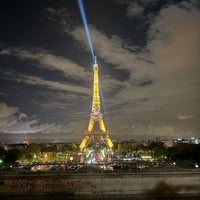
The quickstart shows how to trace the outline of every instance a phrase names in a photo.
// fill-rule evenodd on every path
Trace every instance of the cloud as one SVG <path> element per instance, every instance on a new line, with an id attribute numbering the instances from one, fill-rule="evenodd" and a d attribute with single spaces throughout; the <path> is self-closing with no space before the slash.
<path id="1" fill-rule="evenodd" d="M 130 3 L 127 8 L 127 12 L 126 15 L 128 18 L 132 18 L 136 16 L 137 17 L 143 15 L 144 11 L 144 7 L 143 7 L 137 3 L 135 1 L 134 3 Z"/>
<path id="2" fill-rule="evenodd" d="M 128 50 L 122 49 L 120 39 L 118 44 L 113 45 L 114 40 L 107 39 L 104 35 L 98 38 L 104 39 L 108 45 L 110 44 L 113 48 L 107 48 L 109 52 L 107 55 L 115 57 L 110 59 L 111 63 L 120 65 L 121 68 L 126 68 L 130 73 L 129 80 L 125 81 L 123 89 L 108 103 L 115 109 L 111 109 L 112 116 L 120 113 L 125 119 L 124 121 L 118 116 L 116 120 L 126 123 L 126 120 L 135 119 L 145 116 L 155 119 L 155 124 L 153 129 L 150 125 L 145 126 L 145 131 L 140 131 L 139 135 L 147 135 L 155 133 L 161 136 L 170 133 L 171 137 L 178 136 L 178 134 L 182 134 L 186 135 L 197 134 L 198 124 L 195 125 L 195 121 L 199 115 L 195 108 L 199 108 L 199 100 L 200 66 L 199 54 L 200 50 L 200 29 L 199 25 L 200 13 L 190 4 L 186 8 L 182 5 L 164 7 L 151 23 L 148 35 L 148 39 L 146 49 L 138 53 L 123 53 Z M 175 124 L 172 119 L 178 114 L 183 112 L 190 113 L 192 115 L 184 116 L 179 115 L 178 119 L 184 119 L 189 118 L 194 120 L 194 123 L 188 124 L 187 128 L 180 124 Z M 146 87 L 141 88 L 141 85 L 136 83 L 139 81 L 144 81 L 145 77 L 152 83 Z M 123 130 L 116 126 L 116 131 L 131 133 L 130 127 Z M 160 126 L 159 123 L 168 123 L 170 126 Z M 103 52 L 99 51 L 100 55 L 108 52 Z M 128 63 L 132 65 L 128 68 Z M 194 118 L 192 113 L 196 113 Z M 104 46 L 98 45 L 99 48 Z M 133 133 L 137 133 L 137 129 Z M 188 129 L 187 133 L 184 130 Z"/>
<path id="3" fill-rule="evenodd" d="M 86 80 L 90 79 L 91 73 L 92 72 L 88 72 L 83 68 L 74 63 L 68 59 L 66 59 L 62 57 L 56 56 L 46 51 L 42 50 L 27 49 L 13 48 L 6 48 L 0 51 L 0 55 L 3 55 L 14 56 L 22 60 L 31 60 L 38 63 L 37 67 L 46 68 L 44 69 L 55 71 L 55 70 L 63 72 L 67 78 L 82 80 Z M 5 75 L 4 78 L 19 82 L 22 82 L 31 85 L 40 86 L 44 86 L 50 89 L 58 90 L 75 92 L 85 94 L 89 94 L 89 90 L 87 88 L 81 87 L 74 85 L 69 84 L 71 83 L 63 83 L 56 81 L 46 80 L 46 78 L 26 75 L 18 73 L 14 71 L 8 71 L 2 70 L 1 72 Z"/>
<path id="4" fill-rule="evenodd" d="M 0 112 L 1 110 L 0 119 L 0 130 L 2 133 L 11 132 L 9 131 L 13 132 L 15 130 L 19 131 L 19 126 L 23 127 L 22 128 L 23 131 L 25 126 L 27 129 L 30 125 L 35 123 L 35 121 L 25 122 L 23 123 L 21 120 L 21 116 L 26 114 L 20 113 L 20 112 L 18 108 L 12 107 L 7 106 L 5 103 L 0 103 Z"/>
<path id="5" fill-rule="evenodd" d="M 14 107 L 10 107 L 6 104 L 4 103 L 0 103 L 0 133 L 13 133 L 17 134 L 28 133 L 41 133 L 39 132 L 46 133 L 50 133 L 63 132 L 67 133 L 70 131 L 72 131 L 71 126 L 70 124 L 65 126 L 59 125 L 61 124 L 47 123 L 40 124 L 39 125 L 38 120 L 31 120 L 25 113 L 21 113 L 19 109 Z"/>
<path id="6" fill-rule="evenodd" d="M 137 123 L 139 124 L 134 123 L 130 124 L 125 123 L 121 125 L 118 127 L 117 125 L 117 130 L 120 130 L 117 132 L 112 129 L 111 134 L 111 138 L 113 134 L 115 138 L 119 138 L 122 139 L 122 137 L 120 133 L 123 133 L 123 139 L 130 139 L 132 138 L 140 140 L 140 139 L 144 139 L 144 135 L 145 137 L 145 139 L 151 139 L 157 137 L 163 138 L 164 139 L 175 138 L 179 136 L 179 134 L 174 126 L 166 125 L 158 125 L 150 124 L 146 125 L 142 123 Z M 188 134 L 191 135 L 191 133 Z M 125 133 L 127 134 L 124 134 Z"/>
<path id="7" fill-rule="evenodd" d="M 39 86 L 43 87 L 44 86 L 49 89 L 54 90 L 63 91 L 67 91 L 77 93 L 86 94 L 90 94 L 90 90 L 87 88 L 86 88 L 79 86 L 71 85 L 68 83 L 62 83 L 55 81 L 47 80 L 41 77 L 31 76 L 18 73 L 12 70 L 8 71 L 2 70 L 0 70 L 4 75 L 4 79 L 6 79 L 22 83 L 25 83 L 30 85 Z"/>
<path id="8" fill-rule="evenodd" d="M 70 28 L 74 26 L 74 23 L 73 25 L 75 18 L 76 20 L 77 14 L 75 12 L 71 12 L 71 10 L 67 8 L 58 8 L 58 9 L 51 7 L 50 7 L 46 8 L 46 9 L 48 17 L 48 20 L 52 22 L 56 22 L 63 25 L 68 26 L 68 28 Z"/>
<path id="9" fill-rule="evenodd" d="M 180 120 L 185 120 L 190 119 L 194 116 L 190 115 L 179 115 L 176 117 Z"/>
<path id="10" fill-rule="evenodd" d="M 0 51 L 0 55 L 3 55 L 14 56 L 22 60 L 31 60 L 36 62 L 39 64 L 36 66 L 49 70 L 54 71 L 56 70 L 62 72 L 67 77 L 74 78 L 72 79 L 84 80 L 89 78 L 90 74 L 89 72 L 84 69 L 86 68 L 81 67 L 69 59 L 64 58 L 60 56 L 56 56 L 49 52 L 44 50 L 38 49 L 30 49 L 12 48 L 6 48 Z"/>
<path id="11" fill-rule="evenodd" d="M 140 137 L 141 135 L 145 135 L 149 137 L 150 138 L 157 136 L 157 137 L 161 137 L 165 136 L 165 137 L 167 136 L 169 138 L 175 138 L 173 137 L 177 134 L 176 133 L 175 127 L 171 126 L 162 126 L 148 125 L 136 124 L 138 125 L 133 124 L 131 127 L 131 130 L 132 128 L 134 134 L 136 137 Z"/>
<path id="12" fill-rule="evenodd" d="M 20 113 L 19 118 L 19 120 L 24 119 L 28 119 L 29 117 L 24 113 Z"/>
<path id="13" fill-rule="evenodd" d="M 125 41 L 118 36 L 114 36 L 114 35 L 110 38 L 104 33 L 98 30 L 93 26 L 91 26 L 90 29 L 91 36 L 96 54 L 107 63 L 111 64 L 115 66 L 115 70 L 121 70 L 127 72 L 129 72 L 130 76 L 126 78 L 131 82 L 131 84 L 135 82 L 140 82 L 145 79 L 145 81 L 148 77 L 147 75 L 149 70 L 151 70 L 152 69 L 148 66 L 150 65 L 146 63 L 147 56 L 144 54 L 138 54 L 137 51 L 137 47 L 135 47 L 135 53 L 123 47 L 127 45 Z M 84 46 L 87 51 L 89 51 L 89 50 L 86 37 L 83 37 L 84 31 L 83 27 L 78 27 L 72 30 L 65 29 L 65 32 L 70 35 L 78 42 L 83 46 Z M 113 76 L 109 78 L 112 79 L 117 79 Z M 112 81 L 116 83 L 115 80 Z M 127 84 L 125 83 L 123 82 L 123 84 Z"/>
<path id="14" fill-rule="evenodd" d="M 18 112 L 18 109 L 14 107 L 9 107 L 4 103 L 0 103 L 0 119 L 3 119 L 8 118 Z"/>
<path id="15" fill-rule="evenodd" d="M 21 81 L 28 84 L 32 85 L 45 86 L 50 89 L 65 91 L 73 92 L 78 93 L 86 94 L 90 94 L 90 90 L 86 88 L 77 86 L 70 85 L 68 84 L 64 84 L 54 81 L 45 80 L 40 77 L 30 76 L 24 76 L 26 75 L 20 77 L 22 78 L 18 81 Z"/>
<path id="16" fill-rule="evenodd" d="M 200 80 L 199 78 L 200 72 L 199 66 L 200 66 L 199 54 L 200 50 L 200 29 L 199 25 L 200 13 L 195 10 L 196 9 L 187 10 L 183 8 L 182 9 L 176 6 L 169 6 L 169 7 L 162 9 L 159 14 L 154 20 L 150 28 L 149 33 L 149 41 L 147 47 L 149 54 L 154 65 L 154 72 L 149 75 L 159 84 L 157 84 L 159 91 L 160 95 L 167 97 L 179 97 L 179 101 L 184 101 L 187 99 L 195 99 L 199 97 L 196 92 L 199 88 L 198 84 Z"/>
<path id="17" fill-rule="evenodd" d="M 140 137 L 155 136 L 164 136 L 175 137 L 181 134 L 186 130 L 183 124 L 178 120 L 191 119 L 186 121 L 188 124 L 185 136 L 198 134 L 196 131 L 199 126 L 197 120 L 199 103 L 200 63 L 199 56 L 200 48 L 200 30 L 199 25 L 200 13 L 194 8 L 194 4 L 190 2 L 183 2 L 175 5 L 169 4 L 162 8 L 158 14 L 150 22 L 149 31 L 146 33 L 147 37 L 147 43 L 145 47 L 139 47 L 129 43 L 123 39 L 118 35 L 109 36 L 104 32 L 98 29 L 94 26 L 90 25 L 90 31 L 95 51 L 99 58 L 104 61 L 105 66 L 99 66 L 103 68 L 111 65 L 114 71 L 120 70 L 124 71 L 128 71 L 126 78 L 122 81 L 117 78 L 114 73 L 100 77 L 103 89 L 108 94 L 105 98 L 110 117 L 113 123 L 112 136 L 120 134 L 122 138 L 126 134 Z M 64 73 L 67 78 L 71 76 L 83 80 L 92 75 L 68 59 L 56 56 L 49 52 L 17 49 L 13 50 L 5 48 L 1 54 L 8 55 L 13 55 L 19 58 L 33 60 L 39 63 L 41 67 L 50 70 L 58 70 Z M 81 92 L 83 88 L 83 94 L 88 94 L 92 92 L 81 87 L 64 86 L 61 82 L 58 83 L 38 77 L 16 74 L 16 80 L 32 85 L 39 85 L 58 90 Z M 69 36 L 80 46 L 84 49 L 89 52 L 87 38 L 82 36 L 86 33 L 82 27 L 68 27 L 66 19 L 62 18 L 65 33 Z M 37 127 L 43 132 L 54 131 L 58 130 L 62 131 L 64 127 L 53 124 L 45 124 Z M 37 128 L 35 120 L 24 126 L 27 131 L 27 127 Z M 46 103 L 46 109 L 57 106 L 53 103 Z M 144 5 L 145 1 L 141 1 L 141 7 L 152 3 L 149 1 Z M 142 9 L 138 12 L 135 5 L 135 14 L 142 14 Z M 72 131 L 77 122 L 75 122 L 70 125 Z M 188 115 L 178 114 L 179 113 L 190 113 Z M 62 16 L 64 14 L 58 12 L 57 15 Z M 130 13 L 134 14 L 133 10 L 130 9 Z M 60 107 L 64 106 L 61 102 Z M 44 128 L 49 126 L 49 129 Z"/>
<path id="18" fill-rule="evenodd" d="M 105 34 L 102 32 L 98 30 L 93 26 L 90 26 L 90 31 L 93 44 L 96 54 L 102 58 L 107 62 L 113 64 L 118 66 L 116 67 L 120 67 L 120 65 L 124 65 L 122 66 L 130 69 L 130 63 L 126 62 L 126 58 L 133 60 L 134 58 L 131 57 L 131 53 L 122 47 L 123 44 L 121 39 L 117 36 L 112 36 L 114 37 L 110 38 Z M 84 32 L 85 34 L 84 28 L 80 26 L 81 27 L 77 27 L 73 30 L 65 29 L 65 32 L 70 35 L 78 42 L 87 50 L 89 51 L 87 39 L 86 37 L 83 37 Z M 120 55 L 124 55 L 125 56 L 124 60 L 123 57 L 117 57 Z"/>
<path id="19" fill-rule="evenodd" d="M 153 5 L 157 4 L 160 0 L 140 0 L 141 4 L 146 6 Z"/>
<path id="20" fill-rule="evenodd" d="M 199 52 L 199 48 L 200 36 L 199 38 L 200 29 L 198 25 L 199 23 L 200 13 L 195 10 L 190 11 L 173 6 L 168 7 L 168 8 L 161 10 L 160 14 L 155 18 L 153 23 L 150 28 L 148 37 L 149 36 L 150 39 L 148 44 L 148 48 L 155 64 L 163 64 L 159 67 L 166 73 L 166 70 L 171 70 L 169 71 L 175 72 L 181 68 L 186 68 L 190 69 L 191 66 L 193 68 L 199 66 L 199 60 L 197 57 Z M 162 60 L 165 59 L 165 62 Z"/>
<path id="21" fill-rule="evenodd" d="M 199 57 L 199 37 L 200 33 L 199 22 L 200 13 L 190 4 L 190 9 L 184 7 L 171 5 L 162 9 L 158 15 L 152 20 L 148 34 L 148 39 L 146 48 L 140 48 L 139 52 L 137 51 L 138 47 L 131 47 L 135 51 L 130 51 L 129 48 L 125 48 L 128 44 L 118 36 L 109 37 L 101 31 L 97 30 L 94 26 L 90 26 L 90 32 L 96 54 L 106 62 L 115 66 L 115 70 L 119 69 L 128 70 L 129 76 L 126 81 L 121 82 L 117 80 L 112 76 L 108 79 L 103 81 L 111 81 L 106 85 L 110 85 L 110 93 L 115 88 L 121 86 L 122 89 L 117 93 L 116 92 L 109 102 L 111 106 L 126 104 L 122 113 L 140 111 L 152 112 L 158 110 L 157 108 L 163 105 L 170 105 L 171 112 L 173 113 L 177 104 L 182 104 L 190 102 L 197 104 L 199 85 L 200 70 L 199 69 L 200 64 Z M 85 47 L 86 50 L 89 51 L 86 37 L 83 37 L 84 31 L 83 27 L 78 27 L 72 30 L 65 28 L 65 32 L 73 37 L 78 42 Z M 137 108 L 137 102 L 143 99 L 148 99 L 148 101 L 139 103 Z M 148 87 L 144 87 L 144 83 L 148 83 Z M 136 107 L 133 106 L 135 101 Z"/>

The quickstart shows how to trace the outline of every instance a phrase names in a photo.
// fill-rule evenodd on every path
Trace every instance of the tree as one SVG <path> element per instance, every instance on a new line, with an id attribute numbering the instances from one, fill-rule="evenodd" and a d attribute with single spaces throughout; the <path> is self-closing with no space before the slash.
<path id="1" fill-rule="evenodd" d="M 31 143 L 31 144 L 27 146 L 27 151 L 32 154 L 32 153 L 39 154 L 37 153 L 41 152 L 41 148 L 39 144 L 33 143 Z"/>
<path id="2" fill-rule="evenodd" d="M 164 157 L 165 155 L 166 157 L 167 151 L 163 146 L 155 146 L 152 150 L 152 156 L 157 159 L 160 159 Z"/>
<path id="3" fill-rule="evenodd" d="M 20 157 L 21 155 L 21 151 L 19 149 L 15 148 L 11 149 L 6 152 L 6 154 L 5 162 L 13 162 L 17 161 Z"/>
<path id="4" fill-rule="evenodd" d="M 167 149 L 167 157 L 169 157 L 171 159 L 176 160 L 180 159 L 185 160 L 193 160 L 197 162 L 200 162 L 200 145 L 192 144 L 179 143 L 175 145 L 174 146 Z"/>
<path id="5" fill-rule="evenodd" d="M 0 147 L 0 158 L 2 161 L 3 162 L 5 160 L 6 156 L 6 152 L 4 148 Z"/>

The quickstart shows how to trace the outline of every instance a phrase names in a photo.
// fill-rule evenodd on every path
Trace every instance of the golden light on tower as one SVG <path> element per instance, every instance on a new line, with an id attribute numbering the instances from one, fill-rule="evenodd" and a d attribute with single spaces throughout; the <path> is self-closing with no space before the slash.
<path id="1" fill-rule="evenodd" d="M 105 124 L 103 119 L 103 115 L 100 111 L 101 106 L 101 102 L 99 88 L 99 82 L 98 75 L 99 69 L 98 65 L 96 61 L 96 56 L 95 59 L 95 63 L 93 66 L 93 94 L 92 107 L 90 115 L 90 118 L 87 130 L 84 133 L 84 137 L 79 147 L 82 152 L 92 141 L 103 141 L 107 146 L 107 147 L 111 149 L 113 146 L 113 144 L 109 136 L 109 131 L 106 129 Z M 99 126 L 95 126 L 96 122 L 98 125 Z"/>

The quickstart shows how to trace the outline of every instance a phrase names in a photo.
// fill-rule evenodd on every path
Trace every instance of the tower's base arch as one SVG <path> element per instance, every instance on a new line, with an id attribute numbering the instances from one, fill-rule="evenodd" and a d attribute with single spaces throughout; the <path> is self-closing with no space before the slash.
<path id="1" fill-rule="evenodd" d="M 111 158 L 112 152 L 108 145 L 107 145 L 105 141 L 99 140 L 93 140 L 89 142 L 82 152 L 82 155 L 81 162 L 87 164 L 107 164 L 111 162 Z"/>

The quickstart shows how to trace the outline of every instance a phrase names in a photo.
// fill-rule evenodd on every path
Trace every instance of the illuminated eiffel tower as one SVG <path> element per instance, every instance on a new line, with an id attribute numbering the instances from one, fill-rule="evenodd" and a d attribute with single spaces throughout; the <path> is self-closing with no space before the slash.
<path id="1" fill-rule="evenodd" d="M 100 142 L 100 141 L 106 144 L 107 148 L 110 149 L 113 147 L 113 144 L 109 136 L 109 131 L 106 129 L 105 124 L 103 119 L 103 115 L 100 111 L 101 99 L 100 100 L 99 86 L 98 75 L 99 69 L 95 56 L 95 63 L 93 66 L 94 77 L 93 82 L 93 96 L 92 107 L 91 111 L 90 118 L 87 130 L 84 132 L 84 136 L 82 141 L 79 147 L 82 152 L 91 142 L 95 141 Z"/>

